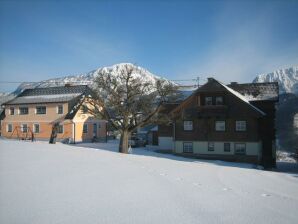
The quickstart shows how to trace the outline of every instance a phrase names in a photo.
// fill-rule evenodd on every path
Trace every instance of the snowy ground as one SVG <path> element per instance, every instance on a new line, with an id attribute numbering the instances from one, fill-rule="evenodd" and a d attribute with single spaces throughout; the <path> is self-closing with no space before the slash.
<path id="1" fill-rule="evenodd" d="M 103 144 L 82 144 L 75 146 L 59 144 L 51 145 L 44 142 L 24 142 L 4 140 L 0 140 L 0 223 L 44 224 L 53 223 L 70 224 L 81 223 L 87 224 L 102 223 L 232 223 L 298 223 L 298 174 L 294 174 L 264 171 L 251 168 L 251 165 L 216 161 L 201 161 L 168 155 L 159 154 L 143 149 L 134 149 L 133 154 L 127 155 L 116 153 L 117 147 L 115 143 Z M 91 148 L 102 148 L 102 150 L 96 150 Z"/>

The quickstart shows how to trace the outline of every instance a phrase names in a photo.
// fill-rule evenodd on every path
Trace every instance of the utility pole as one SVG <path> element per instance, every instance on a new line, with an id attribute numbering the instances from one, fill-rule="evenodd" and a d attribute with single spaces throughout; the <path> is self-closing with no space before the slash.
<path id="1" fill-rule="evenodd" d="M 200 84 L 200 78 L 199 75 L 196 79 L 197 83 L 198 88 Z"/>

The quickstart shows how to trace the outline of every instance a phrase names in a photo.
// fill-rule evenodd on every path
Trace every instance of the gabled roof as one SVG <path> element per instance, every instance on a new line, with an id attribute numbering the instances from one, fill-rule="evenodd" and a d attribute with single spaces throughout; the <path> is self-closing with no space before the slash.
<path id="1" fill-rule="evenodd" d="M 207 83 L 203 85 L 196 90 L 177 107 L 172 110 L 172 112 L 180 108 L 185 104 L 194 96 L 198 93 L 201 92 L 206 92 L 204 91 L 212 92 L 213 90 L 209 88 L 212 82 L 219 86 L 220 87 L 226 90 L 230 93 L 236 97 L 244 103 L 248 105 L 251 109 L 255 111 L 262 116 L 266 115 L 264 112 L 255 106 L 251 104 L 249 100 L 243 95 L 226 85 L 213 78 L 209 78 Z M 249 89 L 249 84 L 245 84 L 247 89 Z M 245 88 L 241 88 L 244 89 L 245 89 Z M 277 88 L 278 90 L 278 87 Z"/>
<path id="2" fill-rule="evenodd" d="M 267 82 L 265 83 L 246 83 L 244 84 L 232 83 L 228 85 L 227 86 L 238 92 L 246 98 L 247 100 L 252 101 L 268 101 L 266 100 L 273 101 L 278 101 L 279 95 L 279 87 L 277 82 Z"/>
<path id="3" fill-rule="evenodd" d="M 266 115 L 263 111 L 253 105 L 242 95 L 238 92 L 223 84 L 216 80 L 214 81 L 216 81 L 220 84 L 232 94 L 238 98 L 242 101 L 247 104 L 252 108 L 264 116 L 265 115 Z"/>
<path id="4" fill-rule="evenodd" d="M 43 88 L 27 89 L 25 90 L 15 98 L 3 104 L 4 105 L 26 104 L 47 103 L 63 102 L 67 102 L 72 100 L 89 91 L 89 89 L 87 85 L 80 85 L 78 86 L 69 86 L 53 87 Z"/>

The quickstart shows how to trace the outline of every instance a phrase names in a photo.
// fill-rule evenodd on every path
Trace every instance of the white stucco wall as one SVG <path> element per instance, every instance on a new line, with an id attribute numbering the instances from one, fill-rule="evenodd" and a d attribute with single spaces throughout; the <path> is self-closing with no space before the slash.
<path id="1" fill-rule="evenodd" d="M 219 154 L 226 155 L 233 155 L 234 153 L 234 149 L 235 143 L 245 143 L 246 145 L 246 155 L 259 155 L 261 150 L 261 142 L 230 142 L 230 152 L 224 152 L 224 143 L 227 143 L 225 142 L 214 142 L 214 151 L 208 151 L 208 142 L 202 141 L 184 141 L 185 142 L 192 142 L 193 144 L 193 153 L 196 154 L 206 154 L 213 155 L 211 154 L 221 155 Z M 175 140 L 174 146 L 175 144 L 174 152 L 179 153 L 183 153 L 183 141 L 176 141 Z"/>
<path id="2" fill-rule="evenodd" d="M 158 137 L 158 141 L 159 149 L 163 149 L 168 150 L 170 149 L 173 150 L 174 146 L 173 138 L 171 137 Z"/>

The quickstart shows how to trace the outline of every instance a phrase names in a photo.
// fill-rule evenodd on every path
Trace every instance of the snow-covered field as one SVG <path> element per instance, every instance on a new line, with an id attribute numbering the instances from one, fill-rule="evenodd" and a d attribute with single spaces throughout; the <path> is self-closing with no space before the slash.
<path id="1" fill-rule="evenodd" d="M 0 223 L 44 224 L 53 223 L 70 224 L 81 223 L 87 224 L 102 223 L 232 223 L 298 223 L 298 174 L 291 174 L 265 171 L 254 169 L 248 164 L 243 164 L 214 161 L 195 160 L 169 155 L 158 154 L 144 149 L 134 149 L 133 154 L 127 155 L 116 153 L 117 145 L 113 143 L 103 144 L 82 144 L 74 146 L 61 144 L 51 145 L 44 142 L 24 142 L 4 140 L 0 140 Z M 103 148 L 97 150 L 91 148 Z"/>

